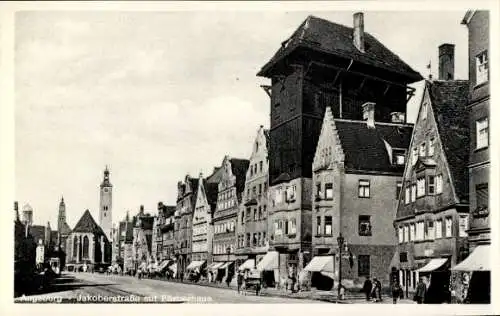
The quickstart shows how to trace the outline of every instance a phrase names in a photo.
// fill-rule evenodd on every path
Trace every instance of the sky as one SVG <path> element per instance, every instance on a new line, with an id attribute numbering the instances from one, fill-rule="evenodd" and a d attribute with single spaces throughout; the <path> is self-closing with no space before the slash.
<path id="1" fill-rule="evenodd" d="M 259 86 L 270 82 L 255 75 L 309 14 L 352 27 L 352 11 L 292 12 L 191 11 L 187 12 L 49 11 L 26 11 L 15 13 L 15 156 L 16 198 L 22 208 L 27 202 L 33 207 L 35 224 L 45 225 L 49 220 L 52 227 L 57 227 L 58 206 L 62 195 L 65 199 L 68 224 L 73 227 L 86 209 L 98 220 L 99 190 L 105 166 L 109 165 L 113 194 L 113 222 L 122 221 L 128 209 L 134 215 L 142 204 L 146 210 L 154 211 L 159 200 L 171 206 L 175 204 L 177 185 L 187 174 L 197 177 L 201 171 L 206 177 L 227 155 L 237 158 L 249 158 L 255 136 L 260 125 L 269 126 L 269 98 Z M 460 24 L 464 11 L 417 12 L 395 12 L 367 11 L 365 15 L 365 31 L 373 35 L 414 69 L 427 78 L 429 71 L 426 67 L 431 60 L 433 77 L 437 77 L 438 46 L 443 43 L 455 44 L 455 78 L 467 80 L 467 28 Z M 422 82 L 415 85 L 417 93 L 408 106 L 409 121 L 414 121 L 423 86 Z"/>

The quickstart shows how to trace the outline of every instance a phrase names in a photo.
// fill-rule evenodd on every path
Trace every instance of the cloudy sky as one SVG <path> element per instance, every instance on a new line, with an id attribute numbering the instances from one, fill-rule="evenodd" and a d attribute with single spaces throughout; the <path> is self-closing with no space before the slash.
<path id="1" fill-rule="evenodd" d="M 213 12 L 126 12 L 26 11 L 15 13 L 15 51 L 16 91 L 15 98 L 16 198 L 21 206 L 28 202 L 34 209 L 34 220 L 40 225 L 49 221 L 56 228 L 59 199 L 64 195 L 67 207 L 68 222 L 72 227 L 87 208 L 98 219 L 99 187 L 105 165 L 109 165 L 113 186 L 113 218 L 115 222 L 123 218 L 128 209 L 135 213 L 141 204 L 152 211 L 158 201 L 175 204 L 177 182 L 188 173 L 196 177 L 201 170 L 206 176 L 227 155 L 247 159 L 259 125 L 269 126 L 269 98 L 258 86 L 268 81 L 255 75 L 258 71 L 307 16 L 311 14 L 351 27 L 353 12 Z M 438 45 L 446 42 L 456 44 L 456 78 L 467 79 L 467 30 L 460 24 L 464 11 L 436 12 L 371 12 L 365 12 L 365 30 L 376 37 L 422 75 L 428 76 L 427 63 L 432 60 L 432 72 L 436 75 Z M 409 104 L 409 118 L 413 120 L 420 93 Z"/>

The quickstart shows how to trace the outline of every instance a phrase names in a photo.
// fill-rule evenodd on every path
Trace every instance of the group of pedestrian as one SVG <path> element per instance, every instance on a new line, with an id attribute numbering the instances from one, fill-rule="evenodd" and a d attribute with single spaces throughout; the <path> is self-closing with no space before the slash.
<path id="1" fill-rule="evenodd" d="M 373 281 L 368 277 L 367 276 L 362 289 L 363 294 L 364 293 L 365 293 L 366 299 L 367 301 L 380 302 L 382 301 L 381 293 L 382 291 L 382 287 L 381 283 L 377 278 L 373 278 Z"/>

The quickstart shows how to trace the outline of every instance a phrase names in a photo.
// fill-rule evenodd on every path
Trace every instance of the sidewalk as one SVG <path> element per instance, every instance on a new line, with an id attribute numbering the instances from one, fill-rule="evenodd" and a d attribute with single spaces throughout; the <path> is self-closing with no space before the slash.
<path id="1" fill-rule="evenodd" d="M 348 294 L 344 300 L 338 300 L 336 293 L 332 293 L 331 291 L 324 291 L 316 290 L 299 292 L 295 293 L 287 292 L 273 288 L 262 288 L 260 295 L 263 296 L 278 297 L 300 299 L 316 300 L 326 302 L 344 304 L 392 304 L 392 297 L 386 296 L 382 297 L 383 301 L 379 303 L 375 303 L 371 301 L 366 301 L 365 297 L 360 297 L 360 295 L 352 295 L 350 298 Z M 196 286 L 212 287 L 214 288 L 231 289 L 237 292 L 237 288 L 233 283 L 228 287 L 226 283 L 210 283 L 202 281 L 200 282 L 193 282 L 184 280 L 183 282 L 177 279 L 171 279 L 169 280 L 161 278 L 156 278 L 158 279 L 167 282 L 188 284 Z M 398 304 L 416 304 L 410 299 L 402 299 L 398 300 Z"/>

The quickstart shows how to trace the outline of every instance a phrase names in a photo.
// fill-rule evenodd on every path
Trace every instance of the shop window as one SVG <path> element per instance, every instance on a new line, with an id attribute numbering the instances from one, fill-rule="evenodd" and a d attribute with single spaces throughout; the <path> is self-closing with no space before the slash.
<path id="1" fill-rule="evenodd" d="M 370 256 L 368 255 L 358 255 L 358 275 L 359 277 L 363 277 L 370 276 Z"/>

